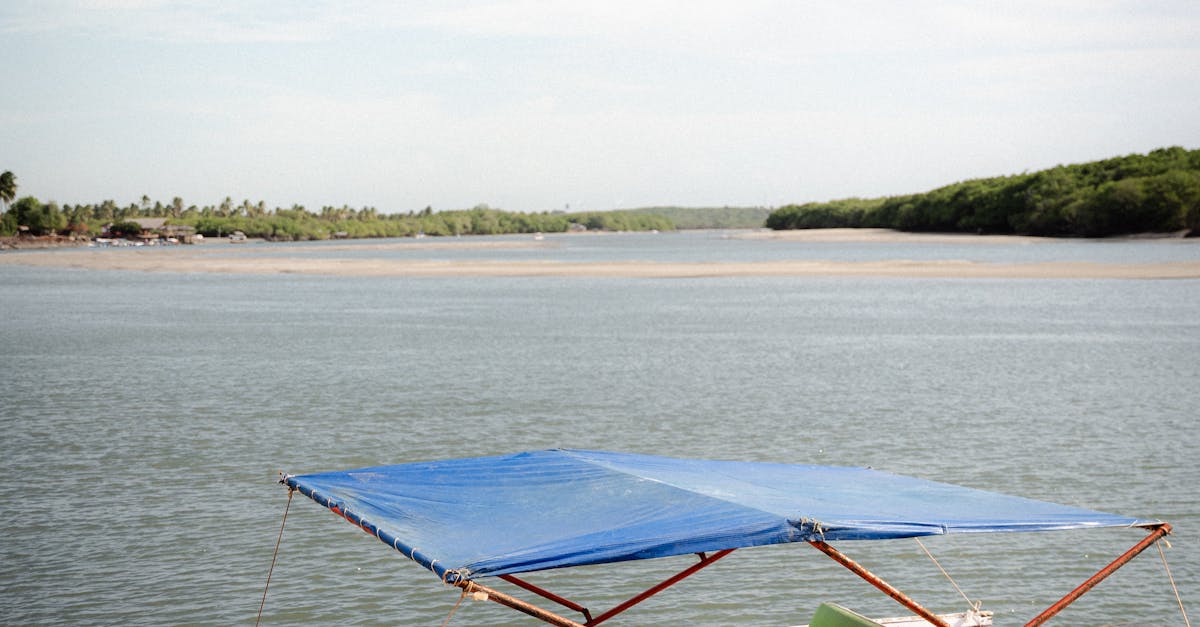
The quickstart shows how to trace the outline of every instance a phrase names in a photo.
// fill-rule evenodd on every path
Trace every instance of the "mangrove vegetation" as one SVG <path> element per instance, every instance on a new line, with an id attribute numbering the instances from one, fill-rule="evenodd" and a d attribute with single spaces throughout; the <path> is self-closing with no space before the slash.
<path id="1" fill-rule="evenodd" d="M 137 227 L 136 219 L 161 217 L 167 224 L 192 227 L 206 237 L 217 237 L 239 231 L 247 236 L 276 241 L 316 240 L 336 238 L 381 238 L 385 237 L 477 235 L 595 230 L 628 231 L 671 230 L 675 228 L 670 220 L 662 216 L 626 211 L 567 213 L 561 211 L 537 213 L 509 212 L 481 205 L 465 210 L 435 211 L 431 208 L 403 213 L 382 213 L 372 207 L 361 208 L 325 206 L 317 213 L 300 206 L 268 208 L 264 201 L 235 204 L 228 196 L 219 204 L 199 207 L 185 204 L 179 196 L 165 204 L 143 196 L 140 202 L 122 206 L 111 200 L 88 204 L 60 205 L 54 202 L 44 203 L 31 196 L 25 196 L 12 203 L 0 219 L 0 237 L 23 233 L 31 235 L 121 235 Z"/>
<path id="2" fill-rule="evenodd" d="M 970 180 L 952 184 L 925 193 L 879 198 L 854 198 L 781 207 L 769 215 L 765 225 L 773 229 L 849 228 L 869 227 L 916 231 L 1097 237 L 1142 233 L 1165 233 L 1186 231 L 1200 235 L 1200 151 L 1173 147 L 1076 165 L 1062 165 L 1032 173 Z"/>
<path id="3" fill-rule="evenodd" d="M 677 229 L 754 229 L 762 227 L 766 218 L 772 211 L 767 207 L 697 207 L 655 206 L 628 210 L 636 214 L 656 215 L 669 219 Z"/>
<path id="4" fill-rule="evenodd" d="M 16 177 L 10 172 L 0 173 L 0 237 L 13 235 L 85 237 L 103 234 L 137 236 L 140 219 L 154 218 L 208 237 L 242 232 L 245 236 L 277 241 L 396 237 L 549 233 L 577 230 L 638 231 L 708 228 L 755 228 L 764 225 L 773 229 L 852 228 L 870 227 L 914 231 L 1095 237 L 1141 233 L 1200 233 L 1200 151 L 1171 146 L 1149 152 L 1007 176 L 966 180 L 923 193 L 877 198 L 854 198 L 785 206 L 774 211 L 756 207 L 653 207 L 625 210 L 568 213 L 561 211 L 534 213 L 511 212 L 480 205 L 470 209 L 435 211 L 430 207 L 404 213 L 384 213 L 372 207 L 326 206 L 314 212 L 301 205 L 269 208 L 264 201 L 236 203 L 229 197 L 214 205 L 188 205 L 179 196 L 164 204 L 144 196 L 137 202 L 122 206 L 111 200 L 85 204 L 44 203 L 32 196 L 16 198 Z"/>

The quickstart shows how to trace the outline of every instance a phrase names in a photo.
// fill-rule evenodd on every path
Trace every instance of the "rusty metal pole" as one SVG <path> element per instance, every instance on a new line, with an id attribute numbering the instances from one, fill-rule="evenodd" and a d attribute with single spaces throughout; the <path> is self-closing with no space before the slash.
<path id="1" fill-rule="evenodd" d="M 503 574 L 497 577 L 501 579 L 563 606 L 576 611 L 582 613 L 586 622 L 590 622 L 592 617 L 589 609 L 562 596 L 523 580 L 513 575 Z"/>
<path id="2" fill-rule="evenodd" d="M 700 561 L 662 582 L 594 618 L 587 609 L 562 597 L 511 576 L 500 576 L 501 578 L 558 603 L 581 612 L 588 617 L 587 622 L 582 624 L 571 620 L 517 598 L 465 579 L 456 581 L 451 584 L 473 594 L 477 592 L 487 595 L 487 599 L 537 618 L 547 623 L 561 627 L 590 627 L 598 625 L 638 604 L 731 553 L 735 549 L 724 549 L 709 555 L 700 552 Z"/>
<path id="3" fill-rule="evenodd" d="M 1114 572 L 1164 536 L 1170 533 L 1172 528 L 1170 524 L 1164 522 L 1150 527 L 1152 531 L 1149 535 L 1112 562 L 1026 624 L 1026 627 L 1035 627 L 1043 624 L 1098 584 Z"/>
<path id="4" fill-rule="evenodd" d="M 733 552 L 736 549 L 722 549 L 708 556 L 700 552 L 700 561 L 685 569 L 657 585 L 588 621 L 587 626 L 591 627 L 599 624 L 619 614 L 652 596 L 688 577 L 718 560 Z"/>
<path id="5" fill-rule="evenodd" d="M 481 593 L 486 595 L 486 599 L 511 608 L 558 627 L 584 627 L 584 625 L 566 618 L 517 598 L 468 580 L 460 580 L 451 585 L 464 589 L 469 594 Z"/>
<path id="6" fill-rule="evenodd" d="M 921 605 L 911 598 L 833 547 L 821 540 L 808 542 L 809 543 L 889 596 L 927 621 L 939 627 L 951 627 L 946 621 Z"/>

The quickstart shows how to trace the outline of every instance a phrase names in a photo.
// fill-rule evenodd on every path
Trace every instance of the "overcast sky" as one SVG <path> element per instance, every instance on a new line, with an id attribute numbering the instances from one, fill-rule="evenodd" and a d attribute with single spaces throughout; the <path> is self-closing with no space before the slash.
<path id="1" fill-rule="evenodd" d="M 20 194 L 63 203 L 184 199 L 186 204 L 217 204 L 226 196 L 276 206 L 371 205 L 383 212 L 466 208 L 482 203 L 513 211 L 608 209 L 667 204 L 688 206 L 771 205 L 916 192 L 968 178 L 1006 174 L 1178 145 L 1200 148 L 1200 2 L 1020 1 L 729 1 L 389 1 L 222 2 L 131 0 L 3 0 L 0 4 L 0 169 L 16 173 Z"/>

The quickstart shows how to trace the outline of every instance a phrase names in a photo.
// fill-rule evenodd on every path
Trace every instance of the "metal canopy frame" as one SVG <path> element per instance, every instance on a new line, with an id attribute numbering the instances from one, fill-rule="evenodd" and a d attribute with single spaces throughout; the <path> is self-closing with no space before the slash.
<path id="1" fill-rule="evenodd" d="M 443 583 L 462 589 L 464 596 L 468 594 L 479 600 L 489 600 L 511 608 L 558 627 L 594 627 L 618 615 L 701 570 L 734 551 L 732 547 L 710 553 L 697 553 L 698 562 L 593 618 L 589 609 L 573 601 L 509 574 L 496 575 L 501 579 L 583 615 L 584 622 L 575 621 L 513 596 L 450 572 L 443 576 Z M 1172 532 L 1172 526 L 1165 522 L 1136 525 L 1149 531 L 1147 536 L 1030 621 L 1024 627 L 1039 627 L 1138 555 Z M 822 540 L 807 542 L 930 623 L 939 627 L 950 627 L 946 621 L 921 605 L 911 598 Z M 344 511 L 333 503 L 317 500 L 331 511 L 370 535 L 395 548 L 374 525 L 366 524 L 355 514 Z M 290 506 L 292 492 L 298 490 L 304 493 L 303 489 L 286 484 L 288 476 L 281 473 L 281 483 L 288 485 Z M 281 524 L 280 541 L 284 529 Z M 415 561 L 415 554 L 407 556 Z"/>
<path id="2" fill-rule="evenodd" d="M 724 549 L 710 554 L 698 553 L 699 561 L 676 574 L 593 618 L 590 609 L 545 589 L 511 575 L 498 575 L 502 579 L 570 609 L 583 614 L 585 622 L 577 622 L 470 580 L 459 580 L 450 584 L 464 590 L 465 594 L 473 594 L 482 593 L 486 599 L 530 615 L 547 623 L 562 627 L 594 627 L 618 615 L 697 572 L 736 550 Z"/>
<path id="3" fill-rule="evenodd" d="M 489 600 L 522 612 L 558 627 L 592 627 L 607 621 L 704 568 L 735 550 L 726 549 L 710 554 L 698 553 L 699 561 L 673 576 L 603 613 L 593 617 L 589 609 L 575 602 L 511 575 L 500 575 L 499 578 L 583 615 L 585 622 L 578 622 L 471 580 L 462 579 L 449 583 L 480 600 Z M 1124 553 L 1027 623 L 1025 627 L 1038 627 L 1046 622 L 1146 549 L 1171 532 L 1172 528 L 1169 523 L 1162 522 L 1142 527 L 1149 530 L 1149 534 Z M 930 623 L 939 627 L 951 627 L 946 621 L 824 541 L 816 540 L 808 543 Z"/>

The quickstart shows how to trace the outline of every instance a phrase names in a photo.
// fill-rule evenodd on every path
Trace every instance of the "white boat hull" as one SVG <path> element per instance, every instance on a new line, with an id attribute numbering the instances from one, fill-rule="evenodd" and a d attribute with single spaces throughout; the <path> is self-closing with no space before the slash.
<path id="1" fill-rule="evenodd" d="M 938 615 L 952 627 L 992 627 L 993 612 L 987 611 L 968 611 L 957 613 L 944 614 Z M 877 623 L 885 627 L 929 627 L 933 624 L 918 616 L 872 619 Z M 795 627 L 808 627 L 808 625 L 799 625 Z"/>

